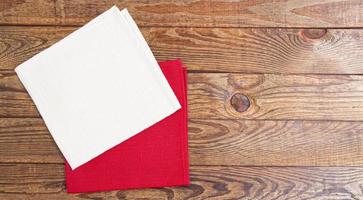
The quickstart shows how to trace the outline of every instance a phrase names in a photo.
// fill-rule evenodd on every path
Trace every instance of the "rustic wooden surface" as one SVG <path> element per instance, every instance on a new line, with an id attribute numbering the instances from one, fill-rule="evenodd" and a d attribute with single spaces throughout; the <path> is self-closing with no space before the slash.
<path id="1" fill-rule="evenodd" d="M 115 4 L 120 7 L 127 7 L 136 20 L 139 25 L 146 26 L 172 26 L 195 27 L 315 27 L 362 27 L 363 23 L 363 5 L 361 0 L 273 0 L 236 1 L 218 0 L 153 0 L 149 1 L 141 0 L 127 0 L 123 1 L 107 0 L 85 1 L 87 0 L 56 0 L 52 1 L 46 0 L 2 0 L 0 10 L 0 23 L 3 24 L 31 25 L 36 24 L 55 25 L 82 25 L 108 8 Z"/>
<path id="2" fill-rule="evenodd" d="M 300 74 L 363 74 L 363 59 L 363 52 L 359 50 L 363 48 L 363 32 L 358 29 L 302 29 L 260 28 L 177 28 L 144 27 L 141 30 L 158 60 L 164 60 L 177 57 L 183 59 L 190 72 L 214 72 L 259 73 Z M 0 51 L 0 71 L 7 70 L 11 71 L 17 66 L 37 53 L 53 44 L 75 30 L 77 27 L 33 26 L 0 26 L 0 47 L 3 51 Z"/>
<path id="3" fill-rule="evenodd" d="M 114 0 L 0 0 L 0 199 L 192 199 L 363 199 L 363 30 L 363 0 L 260 0 L 247 1 L 209 0 L 153 0 L 149 1 L 137 0 L 130 1 Z M 147 41 L 158 60 L 182 58 L 188 68 L 189 142 L 191 185 L 187 187 L 178 187 L 105 192 L 85 194 L 67 194 L 65 190 L 63 158 L 51 137 L 31 100 L 13 71 L 16 66 L 58 41 L 114 4 L 122 8 L 126 6 L 139 25 Z"/>

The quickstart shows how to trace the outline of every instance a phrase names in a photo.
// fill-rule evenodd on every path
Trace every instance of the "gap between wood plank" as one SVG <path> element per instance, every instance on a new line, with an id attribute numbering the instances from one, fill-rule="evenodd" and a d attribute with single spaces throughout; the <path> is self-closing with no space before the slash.
<path id="1" fill-rule="evenodd" d="M 325 73 L 327 74 L 321 73 L 318 74 L 314 73 L 274 73 L 266 72 L 268 73 L 252 72 L 246 72 L 228 71 L 224 71 L 206 70 L 187 70 L 187 73 L 190 74 L 227 74 L 254 75 L 281 75 L 285 76 L 294 75 L 308 75 L 306 76 L 312 75 L 331 76 L 346 76 L 344 75 L 351 76 L 363 76 L 363 73 L 351 73 L 347 74 L 331 73 Z M 15 73 L 15 70 L 10 70 L 6 69 L 4 70 L 0 69 L 0 74 L 8 74 L 13 75 L 11 74 Z"/>
<path id="2" fill-rule="evenodd" d="M 351 165 L 347 166 L 343 165 L 333 165 L 335 166 L 327 165 L 312 166 L 298 165 L 285 166 L 271 165 L 238 165 L 234 164 L 230 165 L 223 165 L 209 164 L 211 165 L 203 164 L 205 165 L 197 164 L 191 164 L 188 166 L 193 167 L 235 167 L 254 168 L 264 168 L 262 167 L 271 168 L 322 168 L 320 167 L 329 168 L 363 168 L 363 166 L 361 165 Z M 14 165 L 27 165 L 31 164 L 42 165 L 64 165 L 64 163 L 54 162 L 1 162 L 0 160 L 0 166 L 1 164 Z"/>
<path id="3" fill-rule="evenodd" d="M 325 26 L 317 27 L 307 27 L 309 26 L 303 27 L 305 26 L 297 27 L 280 27 L 262 26 L 258 26 L 254 27 L 254 26 L 241 27 L 213 26 L 161 26 L 154 26 L 156 25 L 148 26 L 144 26 L 138 25 L 138 28 L 187 28 L 210 29 L 214 28 L 219 29 L 242 29 L 240 30 L 247 29 L 284 29 L 288 30 L 299 29 L 328 29 L 326 30 L 333 29 L 349 29 L 356 30 L 363 29 L 363 27 L 323 27 Z M 88 23 L 88 22 L 82 25 L 78 25 L 56 24 L 12 24 L 0 23 L 0 27 L 28 27 L 35 28 L 40 27 L 38 28 L 45 27 L 54 27 L 75 28 L 80 28 Z"/>

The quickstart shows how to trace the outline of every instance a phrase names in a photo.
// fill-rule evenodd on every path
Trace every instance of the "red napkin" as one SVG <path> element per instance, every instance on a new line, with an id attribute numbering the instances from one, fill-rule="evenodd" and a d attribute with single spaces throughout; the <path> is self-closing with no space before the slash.
<path id="1" fill-rule="evenodd" d="M 135 188 L 175 186 L 189 185 L 189 172 L 188 149 L 187 126 L 187 97 L 186 93 L 187 89 L 186 70 L 179 59 L 174 61 L 159 62 L 159 64 L 162 70 L 180 103 L 182 108 L 173 114 L 145 130 L 104 153 L 87 163 L 72 171 L 67 162 L 65 162 L 66 184 L 67 192 L 72 193 L 127 189 Z"/>

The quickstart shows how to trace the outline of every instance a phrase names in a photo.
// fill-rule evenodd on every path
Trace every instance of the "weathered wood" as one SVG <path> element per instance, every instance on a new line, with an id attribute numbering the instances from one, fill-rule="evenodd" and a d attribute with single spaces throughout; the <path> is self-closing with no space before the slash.
<path id="1" fill-rule="evenodd" d="M 363 76 L 351 75 L 285 75 L 263 74 L 238 74 L 216 73 L 193 73 L 188 75 L 188 90 L 189 118 L 194 119 L 240 119 L 283 120 L 332 120 L 363 121 Z M 0 105 L 2 108 L 0 111 L 0 117 L 40 117 L 33 103 L 18 79 L 13 72 L 0 74 Z M 249 98 L 250 104 L 248 109 L 244 112 L 239 112 L 231 103 L 231 98 L 235 93 L 240 93 L 245 95 Z"/>
<path id="2" fill-rule="evenodd" d="M 216 199 L 308 199 L 359 199 L 363 198 L 361 187 L 363 183 L 363 168 L 355 167 L 343 168 L 345 167 L 321 167 L 317 168 L 301 167 L 236 167 L 200 166 L 191 167 L 191 185 L 188 187 L 178 187 L 154 189 L 134 190 L 106 192 L 100 193 L 78 194 L 66 194 L 63 177 L 63 165 L 55 164 L 0 164 L 0 184 L 1 188 L 0 195 L 1 199 L 103 199 L 133 199 L 137 198 L 166 199 L 203 199 L 207 198 Z"/>
<path id="3" fill-rule="evenodd" d="M 363 30 L 354 28 L 363 28 L 363 5 L 361 0 L 278 0 L 238 1 L 216 0 L 164 0 L 158 1 L 130 0 L 123 1 L 21 0 L 0 0 L 0 199 L 152 199 L 363 199 L 362 189 L 363 181 L 363 123 L 363 77 L 357 74 L 363 74 Z M 189 77 L 189 150 L 192 186 L 186 187 L 118 191 L 84 194 L 67 194 L 65 190 L 63 159 L 39 115 L 34 105 L 13 71 L 16 66 L 58 41 L 74 30 L 113 5 L 127 8 L 140 26 L 147 41 L 158 60 L 181 58 L 189 68 Z M 63 26 L 36 26 L 32 25 L 59 25 Z"/>
<path id="4" fill-rule="evenodd" d="M 98 1 L 83 1 L 61 0 L 54 1 L 42 0 L 33 1 L 31 0 L 2 0 L 0 7 L 0 24 L 39 24 L 80 25 L 85 23 L 109 8 L 115 4 L 122 8 L 127 7 L 138 24 L 142 26 L 167 26 L 210 27 L 363 27 L 363 7 L 360 0 L 322 0 L 318 1 L 304 0 L 287 0 L 273 1 L 269 0 L 251 1 L 201 0 L 192 0 L 172 1 L 168 0 L 154 1 L 133 0 L 127 1 L 114 1 L 110 0 Z"/>
<path id="5" fill-rule="evenodd" d="M 63 38 L 71 32 L 75 30 L 75 28 L 44 27 L 36 27 L 38 28 L 30 27 L 12 27 L 0 26 L 0 70 L 14 70 L 16 66 L 17 66 L 30 58 L 41 51 L 55 43 Z"/>
<path id="6" fill-rule="evenodd" d="M 363 166 L 362 152 L 363 136 L 363 124 L 359 122 L 305 121 L 272 121 L 226 120 L 190 120 L 189 127 L 189 141 L 190 163 L 193 165 L 228 165 L 261 166 Z"/>
<path id="7" fill-rule="evenodd" d="M 0 162 L 20 162 L 43 163 L 62 163 L 64 160 L 56 145 L 42 120 L 34 118 L 29 119 L 27 118 L 17 118 L 4 119 L 0 118 Z"/>
<path id="8" fill-rule="evenodd" d="M 363 166 L 363 124 L 358 122 L 304 121 L 257 121 L 227 120 L 189 120 L 189 153 L 191 165 L 218 165 L 271 166 Z M 41 119 L 31 118 L 11 118 L 9 119 L 0 119 L 0 162 L 10 162 L 55 163 L 63 163 L 63 158 Z"/>
<path id="9" fill-rule="evenodd" d="M 197 73 L 188 75 L 189 86 L 188 84 L 189 118 L 216 119 L 264 119 L 285 120 L 289 119 L 310 120 L 342 120 L 361 121 L 363 118 L 363 76 L 339 75 L 331 75 L 327 76 L 319 75 L 285 75 L 263 74 L 258 75 L 252 74 L 226 74 L 222 73 L 210 74 Z M 237 93 L 245 95 L 249 98 L 250 105 L 247 111 L 243 112 L 239 112 L 231 103 L 231 98 Z"/>
<path id="10" fill-rule="evenodd" d="M 1 0 L 0 5 L 0 24 L 57 24 L 57 21 L 59 21 L 56 16 L 56 9 L 54 1 L 44 0 Z M 1 39 L 1 33 L 0 36 Z"/>
<path id="11" fill-rule="evenodd" d="M 293 73 L 326 74 L 363 74 L 363 51 L 363 31 L 359 29 L 328 29 L 239 29 L 200 28 L 143 28 L 142 31 L 157 59 L 162 60 L 182 58 L 189 70 L 199 71 L 263 73 L 280 73 L 289 74 Z M 0 27 L 0 70 L 11 70 L 37 53 L 63 38 L 76 29 L 71 27 Z"/>

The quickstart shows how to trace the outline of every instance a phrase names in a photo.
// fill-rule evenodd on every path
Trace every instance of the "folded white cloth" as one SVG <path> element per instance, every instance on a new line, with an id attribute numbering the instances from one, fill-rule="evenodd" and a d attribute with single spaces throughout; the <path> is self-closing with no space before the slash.
<path id="1" fill-rule="evenodd" d="M 114 6 L 62 40 L 20 65 L 15 70 L 18 76 L 33 100 L 54 139 L 70 166 L 74 169 L 173 113 L 181 107 L 158 65 L 151 51 L 138 28 L 126 9 L 121 11 Z"/>

